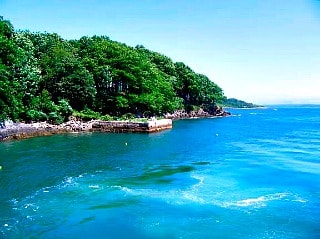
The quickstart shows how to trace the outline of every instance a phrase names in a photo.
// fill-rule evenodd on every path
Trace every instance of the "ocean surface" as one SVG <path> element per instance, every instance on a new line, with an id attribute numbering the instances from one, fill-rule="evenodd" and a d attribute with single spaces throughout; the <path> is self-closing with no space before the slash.
<path id="1" fill-rule="evenodd" d="M 261 239 L 265 238 L 284 239 L 293 238 L 320 239 L 320 107 L 283 107 L 276 106 L 262 109 L 230 109 L 233 116 L 224 118 L 179 120 L 174 122 L 173 129 L 154 134 L 129 134 L 91 133 L 59 135 L 0 143 L 0 238 L 191 238 L 222 238 Z"/>

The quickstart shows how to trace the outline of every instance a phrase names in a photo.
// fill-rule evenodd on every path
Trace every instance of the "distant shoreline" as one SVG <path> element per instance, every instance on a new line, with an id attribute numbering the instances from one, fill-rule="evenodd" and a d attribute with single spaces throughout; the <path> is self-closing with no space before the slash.
<path id="1" fill-rule="evenodd" d="M 255 109 L 266 109 L 270 107 L 266 106 L 260 106 L 258 107 L 224 107 L 224 109 L 242 109 L 246 110 Z"/>

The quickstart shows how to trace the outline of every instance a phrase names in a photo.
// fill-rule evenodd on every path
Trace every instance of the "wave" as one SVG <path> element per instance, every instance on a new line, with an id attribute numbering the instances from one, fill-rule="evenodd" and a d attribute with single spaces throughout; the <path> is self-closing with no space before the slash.
<path id="1" fill-rule="evenodd" d="M 170 190 L 164 191 L 152 189 L 135 188 L 131 188 L 124 186 L 112 186 L 112 187 L 122 191 L 127 195 L 139 196 L 145 199 L 151 198 L 161 200 L 167 203 L 175 205 L 196 204 L 217 206 L 223 208 L 233 209 L 250 208 L 260 208 L 268 206 L 268 202 L 279 201 L 285 201 L 303 203 L 307 203 L 307 200 L 299 196 L 292 193 L 286 192 L 281 192 L 269 194 L 264 195 L 255 197 L 251 197 L 243 199 L 231 201 L 227 200 L 228 196 L 233 197 L 235 195 L 225 195 L 222 193 L 212 195 L 212 192 L 208 192 L 208 189 L 205 188 L 204 181 L 205 180 L 204 176 L 192 175 L 191 177 L 199 181 L 188 189 L 184 190 Z"/>
<path id="2" fill-rule="evenodd" d="M 175 187 L 169 188 L 161 188 L 155 187 L 145 188 L 135 185 L 111 185 L 109 180 L 104 182 L 104 175 L 99 174 L 82 174 L 76 177 L 67 177 L 57 185 L 50 187 L 45 187 L 37 191 L 33 194 L 22 199 L 12 199 L 10 202 L 15 214 L 19 215 L 20 221 L 15 220 L 8 218 L 0 219 L 0 231 L 5 235 L 11 230 L 15 230 L 21 226 L 20 223 L 27 227 L 36 222 L 49 220 L 54 220 L 56 225 L 62 224 L 64 219 L 73 211 L 73 207 L 80 208 L 86 208 L 90 210 L 105 210 L 137 204 L 142 201 L 148 201 L 164 203 L 175 206 L 196 206 L 217 207 L 229 210 L 242 210 L 246 212 L 260 208 L 267 207 L 269 203 L 279 201 L 295 203 L 306 203 L 309 201 L 302 197 L 289 192 L 280 192 L 262 195 L 246 197 L 245 193 L 232 191 L 229 192 L 220 186 L 212 188 L 211 176 L 209 175 L 191 172 L 188 176 L 195 180 L 190 186 L 184 189 Z M 53 214 L 53 208 L 61 210 Z M 215 191 L 216 188 L 221 188 L 220 192 Z M 67 207 L 62 209 L 60 205 L 64 205 Z M 82 219 L 81 223 L 84 223 Z"/>
<path id="3" fill-rule="evenodd" d="M 48 211 L 48 214 L 52 207 L 58 207 L 66 202 L 67 206 L 69 201 L 77 202 L 81 204 L 87 204 L 93 197 L 97 197 L 95 200 L 102 198 L 108 202 L 106 204 L 110 203 L 117 198 L 125 198 L 127 200 L 133 197 L 137 200 L 158 200 L 171 205 L 204 205 L 230 209 L 240 210 L 244 208 L 249 209 L 254 209 L 268 206 L 268 203 L 275 201 L 288 201 L 296 203 L 307 203 L 307 200 L 297 195 L 287 192 L 280 192 L 252 197 L 235 200 L 230 200 L 230 198 L 241 197 L 241 194 L 236 196 L 235 192 L 231 193 L 224 191 L 216 192 L 211 186 L 210 180 L 206 181 L 210 175 L 192 173 L 188 175 L 197 182 L 184 189 L 174 187 L 172 188 L 142 188 L 138 186 L 118 185 L 107 185 L 111 181 L 103 182 L 103 177 L 94 177 L 97 175 L 87 174 L 82 174 L 76 177 L 66 177 L 60 184 L 50 187 L 45 187 L 35 192 L 35 193 L 20 200 L 14 198 L 10 201 L 12 210 L 20 214 L 25 218 L 31 221 L 35 220 L 40 214 Z M 11 221 L 4 220 L 2 224 L 10 225 L 7 228 L 19 222 L 14 223 Z M 48 193 L 50 199 L 48 202 Z"/>
<path id="4" fill-rule="evenodd" d="M 269 194 L 264 196 L 260 196 L 255 198 L 249 198 L 235 201 L 227 202 L 222 203 L 222 206 L 225 207 L 229 208 L 238 207 L 251 207 L 258 208 L 267 206 L 267 202 L 272 201 L 278 201 L 283 199 L 287 199 L 292 196 L 290 193 L 275 193 L 273 194 Z"/>
<path id="5" fill-rule="evenodd" d="M 267 207 L 269 202 L 276 201 L 285 201 L 301 203 L 306 203 L 309 201 L 307 200 L 289 193 L 280 193 L 270 194 L 263 196 L 256 197 L 252 198 L 248 198 L 234 201 L 226 201 L 222 198 L 216 198 L 212 200 L 209 199 L 191 191 L 175 191 L 173 190 L 165 192 L 149 189 L 132 189 L 125 187 L 118 187 L 127 194 L 135 196 L 140 196 L 146 198 L 158 199 L 172 205 L 185 205 L 189 204 L 210 205 L 219 207 L 223 208 L 234 209 L 238 210 L 243 208 L 252 209 Z"/>

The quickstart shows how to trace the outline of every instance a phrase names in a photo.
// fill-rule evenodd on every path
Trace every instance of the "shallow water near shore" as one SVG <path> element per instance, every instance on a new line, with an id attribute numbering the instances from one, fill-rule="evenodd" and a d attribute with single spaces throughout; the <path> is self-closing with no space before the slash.
<path id="1" fill-rule="evenodd" d="M 269 238 L 320 238 L 320 107 L 299 107 L 293 108 L 271 107 L 263 109 L 230 110 L 233 116 L 224 118 L 179 120 L 174 122 L 173 129 L 154 134 L 130 134 L 88 133 L 69 134 L 34 138 L 25 140 L 0 143 L 0 191 L 0 238 L 248 238 L 252 239 Z"/>

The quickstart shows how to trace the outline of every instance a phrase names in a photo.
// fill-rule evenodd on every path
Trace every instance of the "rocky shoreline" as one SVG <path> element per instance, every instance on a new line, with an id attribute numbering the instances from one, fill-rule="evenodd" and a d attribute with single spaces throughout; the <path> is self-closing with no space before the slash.
<path id="1" fill-rule="evenodd" d="M 221 117 L 230 116 L 231 114 L 231 113 L 226 111 L 221 107 L 217 106 L 210 112 L 204 111 L 204 110 L 200 108 L 199 110 L 189 112 L 189 113 L 184 110 L 175 111 L 175 112 L 171 114 L 169 113 L 166 114 L 165 117 L 166 118 L 174 120 L 182 119 L 197 118 L 204 118 L 217 117 Z"/>
<path id="2" fill-rule="evenodd" d="M 93 120 L 85 122 L 80 120 L 74 119 L 59 125 L 53 125 L 46 122 L 32 123 L 31 124 L 21 123 L 6 122 L 4 126 L 0 130 L 0 141 L 17 140 L 40 136 L 44 136 L 75 132 L 142 132 L 151 133 L 172 128 L 172 120 L 191 118 L 219 117 L 230 116 L 230 113 L 223 110 L 222 108 L 218 107 L 214 113 L 209 113 L 202 110 L 202 109 L 188 113 L 184 111 L 177 111 L 172 114 L 166 114 L 164 120 L 155 120 L 155 119 L 145 122 L 115 121 L 109 121 Z"/>
<path id="3" fill-rule="evenodd" d="M 146 122 L 115 121 L 109 121 L 93 120 L 86 122 L 81 121 L 77 120 L 71 120 L 62 124 L 58 125 L 53 125 L 46 122 L 35 123 L 27 124 L 23 123 L 19 123 L 7 122 L 4 127 L 0 129 L 0 141 L 17 140 L 40 136 L 47 136 L 57 134 L 69 133 L 76 132 L 112 132 L 116 133 L 125 132 L 141 132 L 148 133 L 157 132 L 168 129 L 172 128 L 172 119 L 164 119 L 162 120 L 154 120 Z"/>
<path id="4" fill-rule="evenodd" d="M 81 131 L 81 129 L 76 122 L 72 122 L 72 126 L 67 123 L 65 123 L 61 125 L 54 125 L 44 122 L 27 124 L 23 123 L 17 123 L 7 122 L 4 128 L 0 129 L 0 141 L 14 140 L 18 140 L 28 138 L 40 136 L 46 136 L 50 135 L 66 133 L 78 131 Z"/>

